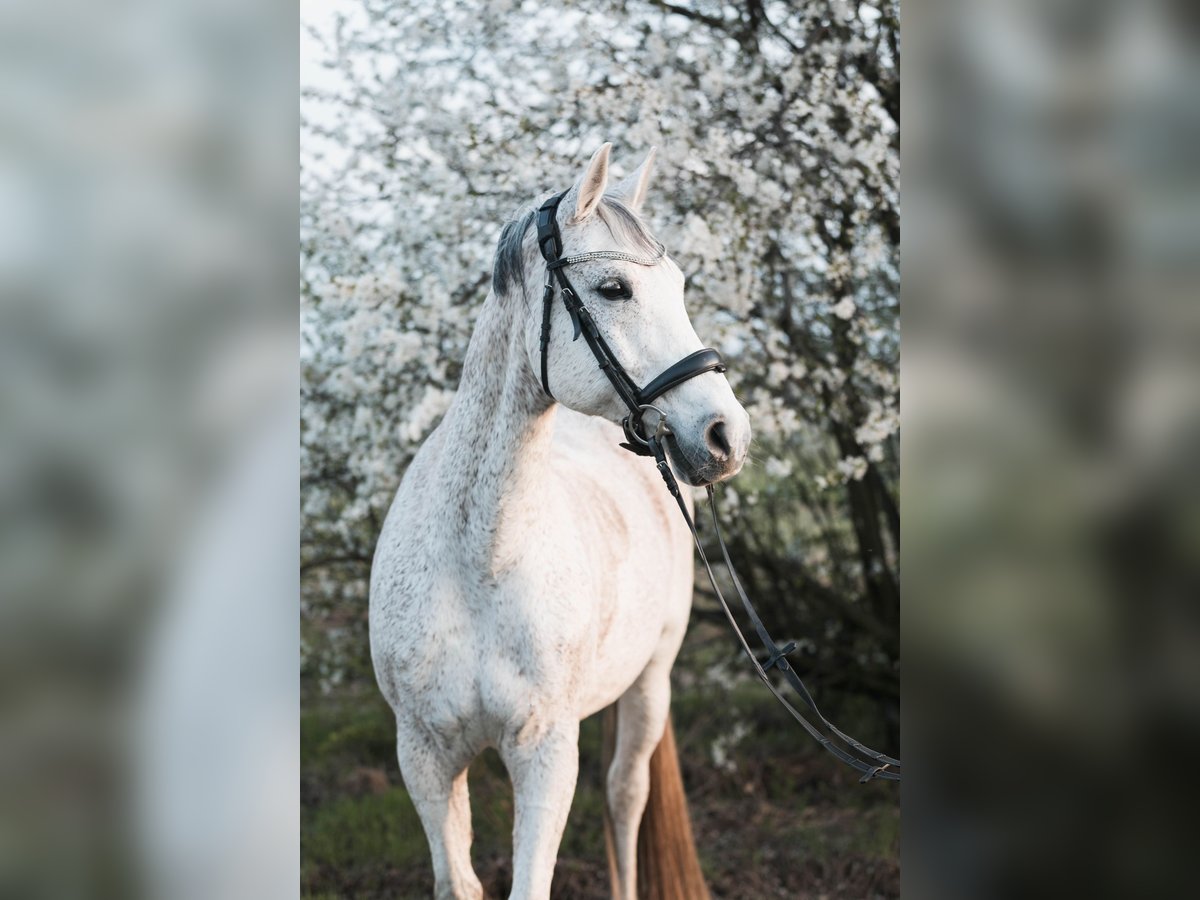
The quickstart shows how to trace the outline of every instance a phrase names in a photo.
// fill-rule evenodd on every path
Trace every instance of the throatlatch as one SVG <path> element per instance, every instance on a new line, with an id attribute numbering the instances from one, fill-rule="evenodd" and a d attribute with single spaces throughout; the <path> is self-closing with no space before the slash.
<path id="1" fill-rule="evenodd" d="M 900 781 L 900 761 L 868 748 L 839 730 L 821 713 L 806 686 L 786 658 L 797 647 L 794 641 L 780 647 L 768 632 L 737 576 L 717 520 L 713 485 L 706 486 L 714 530 L 735 589 L 760 641 L 766 659 L 761 663 L 742 632 L 714 576 L 695 525 L 667 459 L 663 441 L 666 431 L 665 415 L 651 404 L 657 397 L 692 378 L 710 371 L 726 372 L 722 356 L 712 348 L 700 349 L 670 366 L 642 389 L 635 383 L 616 358 L 564 272 L 567 265 L 598 259 L 618 259 L 641 265 L 656 265 L 666 254 L 662 246 L 653 258 L 641 258 L 619 251 L 593 251 L 565 258 L 556 214 L 565 191 L 546 200 L 536 214 L 538 247 L 547 263 L 540 342 L 541 383 L 548 396 L 553 397 L 548 380 L 548 358 L 552 307 L 557 279 L 562 300 L 574 326 L 573 341 L 583 335 L 600 368 L 630 411 L 621 422 L 627 439 L 621 446 L 639 455 L 653 457 L 666 486 L 675 499 L 689 529 L 715 593 L 756 674 L 803 728 L 832 755 L 862 774 L 862 783 L 876 778 Z M 776 687 L 767 673 L 773 668 L 778 669 L 809 710 L 833 737 L 827 736 L 803 716 Z M 660 413 L 656 433 L 646 434 L 642 416 L 648 408 Z M 833 742 L 834 736 L 850 750 Z"/>

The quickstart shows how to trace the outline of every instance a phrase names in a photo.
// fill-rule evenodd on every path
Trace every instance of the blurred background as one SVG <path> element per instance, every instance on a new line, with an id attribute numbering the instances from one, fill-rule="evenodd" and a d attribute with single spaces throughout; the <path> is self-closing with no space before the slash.
<path id="1" fill-rule="evenodd" d="M 297 478 L 295 264 L 297 22 L 289 4 L 49 1 L 0 7 L 0 806 L 0 896 L 8 898 L 155 897 L 296 897 L 298 892 Z"/>
<path id="2" fill-rule="evenodd" d="M 903 241 L 904 319 L 904 751 L 905 895 L 915 897 L 1178 897 L 1194 895 L 1196 759 L 1200 743 L 1199 479 L 1200 359 L 1200 7 L 1170 0 L 1093 3 L 910 0 L 905 6 Z"/>
<path id="3" fill-rule="evenodd" d="M 688 307 L 698 334 L 732 361 L 730 379 L 754 426 L 751 464 L 720 494 L 734 557 L 774 634 L 800 642 L 794 658 L 829 716 L 869 745 L 899 747 L 898 264 L 898 23 L 895 3 L 721 3 L 343 2 L 304 7 L 301 176 L 303 890 L 314 896 L 424 896 L 432 887 L 428 851 L 395 762 L 393 721 L 373 682 L 366 631 L 367 581 L 374 544 L 400 477 L 452 399 L 473 325 L 488 289 L 499 230 L 524 206 L 571 185 L 601 142 L 613 141 L 618 176 L 633 170 L 655 144 L 659 149 L 645 215 L 687 276 Z M 701 573 L 691 632 L 674 674 L 676 724 L 689 798 L 706 872 L 719 898 L 898 895 L 899 797 L 894 783 L 863 786 L 808 738 L 753 677 Z M 588 722 L 576 799 L 556 878 L 556 897 L 607 897 L 597 723 Z M 491 894 L 502 897 L 510 874 L 511 794 L 499 759 L 489 752 L 472 770 L 476 863 Z"/>
<path id="4" fill-rule="evenodd" d="M 897 57 L 894 10 L 869 4 L 571 3 L 416 7 L 302 3 L 303 33 L 291 4 L 49 1 L 0 9 L 0 841 L 2 897 L 215 897 L 425 895 L 427 856 L 395 767 L 388 722 L 364 664 L 360 624 L 369 529 L 416 444 L 444 410 L 501 222 L 540 190 L 561 189 L 600 140 L 613 140 L 625 172 L 656 142 L 660 169 L 647 214 L 689 274 L 689 303 L 701 336 L 731 354 L 759 435 L 755 462 L 724 495 L 724 511 L 748 545 L 735 547 L 774 626 L 805 643 L 798 660 L 835 721 L 890 751 L 896 738 L 895 558 L 887 497 L 896 506 Z M 904 895 L 919 898 L 1191 896 L 1199 702 L 1196 503 L 1200 29 L 1193 3 L 908 0 L 903 84 L 904 466 Z M 900 889 L 894 785 L 859 786 L 824 760 L 737 670 L 705 593 L 680 664 L 676 716 L 701 847 L 719 896 L 895 896 Z M 557 876 L 570 896 L 585 896 L 600 860 L 594 730 L 588 726 L 584 775 Z M 508 812 L 502 771 L 487 757 L 474 774 L 482 873 L 503 884 Z M 297 43 L 303 56 L 300 264 L 304 431 L 297 435 Z M 302 629 L 304 728 L 300 739 L 297 641 Z M 360 360 L 381 363 L 377 392 Z"/>

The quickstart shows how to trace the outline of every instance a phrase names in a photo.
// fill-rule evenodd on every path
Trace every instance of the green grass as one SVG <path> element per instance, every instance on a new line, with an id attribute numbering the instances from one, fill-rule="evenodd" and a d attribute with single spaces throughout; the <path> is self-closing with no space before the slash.
<path id="1" fill-rule="evenodd" d="M 395 738 L 394 720 L 388 705 L 377 692 L 365 691 L 334 697 L 306 698 L 301 717 L 301 763 L 303 768 L 326 766 L 351 761 L 367 764 L 379 764 L 394 756 Z"/>
<path id="2" fill-rule="evenodd" d="M 714 895 L 730 900 L 745 897 L 898 897 L 899 803 L 894 783 L 862 784 L 812 743 L 758 683 L 746 681 L 727 689 L 698 678 L 689 690 L 676 689 L 672 712 L 697 840 Z M 306 698 L 302 720 L 302 892 L 310 900 L 429 897 L 433 881 L 424 832 L 401 780 L 394 754 L 394 725 L 391 712 L 372 686 L 331 696 Z M 556 869 L 555 896 L 577 900 L 606 897 L 600 717 L 592 717 L 581 726 L 579 780 Z M 473 861 L 491 896 L 505 896 L 510 875 L 512 792 L 499 754 L 488 750 L 473 763 L 469 775 L 475 835 Z M 711 746 L 737 723 L 743 723 L 747 735 L 728 747 L 729 769 L 714 765 Z M 703 672 L 713 650 L 692 647 L 679 664 Z"/>
<path id="3" fill-rule="evenodd" d="M 403 866 L 418 866 L 427 862 L 427 848 L 420 821 L 405 790 L 400 787 L 394 787 L 379 795 L 342 796 L 311 812 L 302 835 L 302 851 L 306 861 L 316 866 L 341 871 L 377 861 Z"/>

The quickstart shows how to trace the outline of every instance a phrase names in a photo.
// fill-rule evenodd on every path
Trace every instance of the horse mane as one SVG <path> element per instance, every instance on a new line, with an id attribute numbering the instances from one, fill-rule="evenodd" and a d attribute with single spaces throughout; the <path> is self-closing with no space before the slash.
<path id="1" fill-rule="evenodd" d="M 495 254 L 492 277 L 493 290 L 497 297 L 507 294 L 510 284 L 516 281 L 524 291 L 526 261 L 524 257 L 527 250 L 525 238 L 537 210 L 528 207 L 521 210 L 503 226 Z"/>
<path id="2" fill-rule="evenodd" d="M 502 229 L 494 259 L 492 278 L 493 291 L 498 296 L 506 295 L 514 283 L 519 285 L 523 293 L 526 287 L 525 274 L 530 264 L 540 257 L 531 235 L 531 228 L 536 215 L 536 208 L 527 206 L 518 210 Z M 661 246 L 639 215 L 625 203 L 617 198 L 605 195 L 596 209 L 596 213 L 620 246 L 633 248 L 647 255 L 657 253 Z"/>

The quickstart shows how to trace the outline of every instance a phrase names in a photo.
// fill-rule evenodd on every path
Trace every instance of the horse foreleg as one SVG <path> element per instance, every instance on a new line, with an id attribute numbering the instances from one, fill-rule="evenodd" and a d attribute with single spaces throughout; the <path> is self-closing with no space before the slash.
<path id="1" fill-rule="evenodd" d="M 637 851 L 638 831 L 650 790 L 650 759 L 663 735 L 669 711 L 670 697 L 669 667 L 655 667 L 651 665 L 619 699 L 617 705 L 617 734 L 614 755 L 606 777 L 607 799 L 612 825 L 619 886 L 617 900 L 637 900 Z"/>
<path id="2" fill-rule="evenodd" d="M 513 837 L 513 883 L 510 900 L 548 900 L 558 850 L 574 793 L 578 771 L 578 721 L 572 721 L 545 731 L 532 740 L 519 735 L 501 747 L 501 754 L 513 783 L 515 802 L 515 817 Z"/>
<path id="3" fill-rule="evenodd" d="M 435 880 L 434 896 L 439 900 L 483 900 L 482 886 L 472 867 L 470 856 L 472 830 L 466 768 L 447 764 L 445 754 L 425 738 L 421 731 L 401 728 L 398 732 L 397 748 L 401 772 L 426 834 L 432 857 Z"/>

